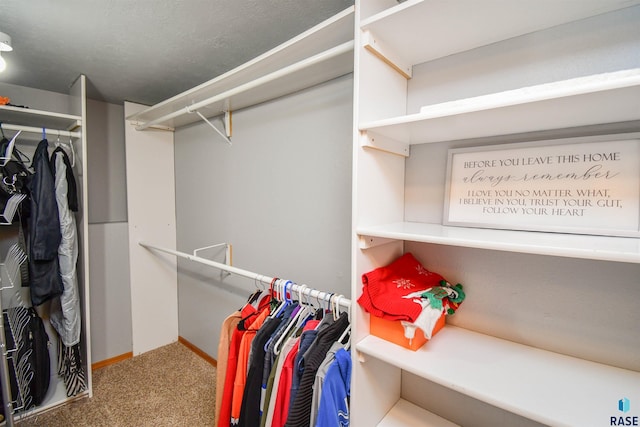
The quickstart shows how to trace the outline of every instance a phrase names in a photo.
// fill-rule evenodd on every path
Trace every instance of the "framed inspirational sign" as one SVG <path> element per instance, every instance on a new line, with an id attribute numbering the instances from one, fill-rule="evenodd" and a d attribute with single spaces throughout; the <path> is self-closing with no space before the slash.
<path id="1" fill-rule="evenodd" d="M 602 235 L 640 237 L 640 134 L 581 138 L 453 149 L 448 152 L 447 183 L 443 222 L 448 225 Z"/>

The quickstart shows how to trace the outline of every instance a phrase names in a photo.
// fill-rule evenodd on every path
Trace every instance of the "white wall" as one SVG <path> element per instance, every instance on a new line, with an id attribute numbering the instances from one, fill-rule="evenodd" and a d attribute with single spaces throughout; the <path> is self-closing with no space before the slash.
<path id="1" fill-rule="evenodd" d="M 166 131 L 137 131 L 134 125 L 128 123 L 125 128 L 125 141 L 127 164 L 127 203 L 128 209 L 131 309 L 132 352 L 135 356 L 178 340 L 177 264 L 174 256 L 165 254 L 155 254 L 138 244 L 142 241 L 166 248 L 176 248 L 174 154 L 174 133 Z M 125 118 L 145 108 L 142 105 L 125 102 Z"/>
<path id="2" fill-rule="evenodd" d="M 234 266 L 269 276 L 275 276 L 347 296 L 350 288 L 351 166 L 352 80 L 349 75 L 293 95 L 237 112 L 233 114 L 233 146 L 228 146 L 204 123 L 178 129 L 175 134 L 177 239 L 179 251 L 189 252 L 196 248 L 223 242 L 232 243 Z M 216 358 L 220 326 L 225 317 L 243 304 L 254 286 L 251 280 L 230 276 L 221 281 L 217 270 L 181 260 L 179 264 L 179 334 Z M 213 259 L 221 260 L 220 254 L 212 250 Z"/>
<path id="3" fill-rule="evenodd" d="M 465 285 L 467 299 L 449 323 L 530 345 L 640 371 L 640 336 L 637 332 L 640 316 L 637 303 L 640 298 L 640 265 L 543 256 L 407 242 L 404 250 L 413 252 L 426 267 L 442 274 L 451 282 Z M 414 112 L 424 105 L 597 73 L 640 67 L 640 6 L 534 33 L 423 64 L 414 68 L 408 111 Z M 405 221 L 441 222 L 443 204 L 435 205 L 428 200 L 443 200 L 447 150 L 463 143 L 445 143 L 413 146 L 406 167 Z M 458 423 L 484 425 L 530 425 L 529 421 L 515 419 L 509 414 L 438 389 L 435 385 L 407 374 L 403 378 L 403 396 Z M 453 400 L 451 404 L 427 398 L 434 395 Z M 550 131 L 541 136 L 550 139 L 558 132 Z M 486 139 L 471 145 L 496 143 Z M 520 141 L 541 135 L 524 135 Z"/>

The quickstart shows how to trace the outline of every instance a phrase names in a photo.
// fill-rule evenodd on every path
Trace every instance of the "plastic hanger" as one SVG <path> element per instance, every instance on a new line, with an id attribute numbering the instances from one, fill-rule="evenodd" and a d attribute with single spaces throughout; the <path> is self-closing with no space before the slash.
<path id="1" fill-rule="evenodd" d="M 69 143 L 60 141 L 60 131 L 58 131 L 57 140 L 56 138 L 55 146 L 58 147 L 68 148 L 70 152 L 71 158 L 71 168 L 75 167 L 75 151 L 73 146 L 73 142 L 71 136 L 69 136 Z"/>
<path id="2" fill-rule="evenodd" d="M 23 131 L 19 130 L 17 132 L 9 142 L 9 143 L 6 148 L 4 153 L 2 153 L 2 157 L 0 157 L 0 164 L 1 166 L 5 166 L 9 160 L 11 160 L 14 148 L 15 142 L 17 138 L 21 133 Z"/>
<path id="3" fill-rule="evenodd" d="M 280 284 L 281 280 L 279 278 L 276 282 L 276 288 L 282 287 L 283 291 L 284 292 L 280 292 L 280 304 L 273 309 L 270 315 L 271 319 L 277 317 L 281 312 L 290 302 L 287 296 L 288 286 L 293 283 L 288 280 L 282 285 Z"/>
<path id="4" fill-rule="evenodd" d="M 319 329 L 323 324 L 327 322 L 329 318 L 329 314 L 331 310 L 331 306 L 332 300 L 333 300 L 335 295 L 334 293 L 324 295 L 328 298 L 322 298 L 327 302 L 327 306 L 325 310 L 323 307 L 323 317 L 316 327 L 315 330 L 319 330 Z"/>
<path id="5" fill-rule="evenodd" d="M 300 285 L 298 290 L 299 294 L 299 300 L 301 307 L 294 317 L 287 325 L 285 329 L 276 342 L 274 346 L 274 354 L 278 355 L 280 352 L 285 339 L 293 328 L 298 328 L 308 317 L 314 313 L 314 310 L 309 308 L 310 306 L 303 303 L 302 300 L 303 290 L 308 287 L 305 285 Z"/>
<path id="6" fill-rule="evenodd" d="M 75 167 L 76 157 L 75 151 L 73 146 L 73 142 L 71 136 L 69 136 L 69 145 L 72 157 L 71 162 L 71 166 L 72 168 Z"/>
<path id="7" fill-rule="evenodd" d="M 350 314 L 348 310 L 347 313 L 347 317 L 349 321 L 349 323 L 337 341 L 341 343 L 342 343 L 345 338 L 349 335 L 349 341 L 346 343 L 350 343 L 350 330 L 351 326 L 350 321 Z M 334 318 L 336 321 L 338 317 L 339 319 L 339 301 L 345 296 L 341 295 L 337 299 L 336 303 L 336 307 L 337 317 L 334 313 Z"/>

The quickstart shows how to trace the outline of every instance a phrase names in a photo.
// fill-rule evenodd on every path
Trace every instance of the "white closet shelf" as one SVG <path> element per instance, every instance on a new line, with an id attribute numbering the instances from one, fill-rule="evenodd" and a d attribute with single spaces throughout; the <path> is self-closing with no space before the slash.
<path id="1" fill-rule="evenodd" d="M 381 422 L 376 427 L 413 427 L 417 426 L 426 427 L 456 427 L 457 425 L 426 410 L 403 399 L 400 399 L 385 416 Z"/>
<path id="2" fill-rule="evenodd" d="M 445 226 L 437 224 L 410 222 L 400 222 L 391 224 L 361 227 L 357 228 L 362 248 L 371 247 L 386 243 L 391 239 L 485 249 L 534 254 L 619 262 L 640 263 L 640 239 L 629 237 L 619 237 L 524 231 Z"/>
<path id="3" fill-rule="evenodd" d="M 368 336 L 355 346 L 358 352 L 381 360 L 413 374 L 503 409 L 548 425 L 609 425 L 609 417 L 617 414 L 617 401 L 623 397 L 633 400 L 640 399 L 640 373 L 575 358 L 523 345 L 448 325 L 422 348 L 414 352 L 373 336 Z"/>
<path id="4" fill-rule="evenodd" d="M 568 1 L 542 0 L 534 2 L 506 1 L 479 2 L 474 0 L 441 1 L 437 0 L 409 0 L 362 21 L 360 26 L 362 30 L 368 31 L 393 54 L 389 56 L 401 59 L 403 63 L 414 65 L 529 33 L 638 4 L 639 0 L 581 1 Z"/>
<path id="5" fill-rule="evenodd" d="M 288 41 L 244 64 L 198 86 L 130 116 L 126 118 L 143 126 L 152 126 L 174 129 L 200 120 L 197 114 L 190 114 L 186 109 L 200 105 L 199 111 L 206 117 L 216 117 L 227 111 L 234 111 L 284 96 L 353 72 L 353 31 L 354 7 L 352 6 Z M 327 52 L 326 58 L 299 69 L 294 68 L 295 63 L 302 65 L 311 58 L 320 56 Z M 279 73 L 288 68 L 295 70 L 280 77 Z M 265 79 L 272 74 L 278 74 L 276 79 Z M 350 42 L 349 49 L 343 49 Z M 335 55 L 327 55 L 333 51 Z"/>
<path id="6" fill-rule="evenodd" d="M 89 391 L 86 390 L 70 398 L 67 395 L 66 387 L 63 381 L 61 381 L 57 376 L 57 372 L 53 372 L 50 381 L 50 387 L 44 400 L 38 408 L 39 412 L 43 412 L 58 407 L 63 404 L 67 404 L 73 401 L 87 397 L 89 397 Z M 26 413 L 18 415 L 18 418 L 31 416 L 33 412 L 27 411 Z"/>
<path id="7" fill-rule="evenodd" d="M 634 121 L 640 120 L 640 69 L 632 69 L 555 82 L 423 107 L 419 113 L 369 122 L 360 124 L 360 130 L 384 136 L 395 140 L 416 144 L 515 134 L 545 130 Z"/>
<path id="8" fill-rule="evenodd" d="M 81 126 L 82 120 L 82 116 L 33 109 L 29 108 L 23 108 L 4 105 L 0 105 L 0 122 L 5 123 L 51 129 L 71 131 Z"/>

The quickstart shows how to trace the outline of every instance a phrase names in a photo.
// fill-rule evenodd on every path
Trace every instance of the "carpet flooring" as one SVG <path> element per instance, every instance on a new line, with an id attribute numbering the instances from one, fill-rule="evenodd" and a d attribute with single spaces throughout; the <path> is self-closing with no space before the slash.
<path id="1" fill-rule="evenodd" d="M 20 420 L 17 426 L 60 427 L 70 427 L 89 426 L 93 427 L 174 426 L 214 426 L 215 388 L 215 368 L 181 343 L 177 342 L 112 365 L 93 371 L 93 397 L 79 400 L 36 416 Z"/>

